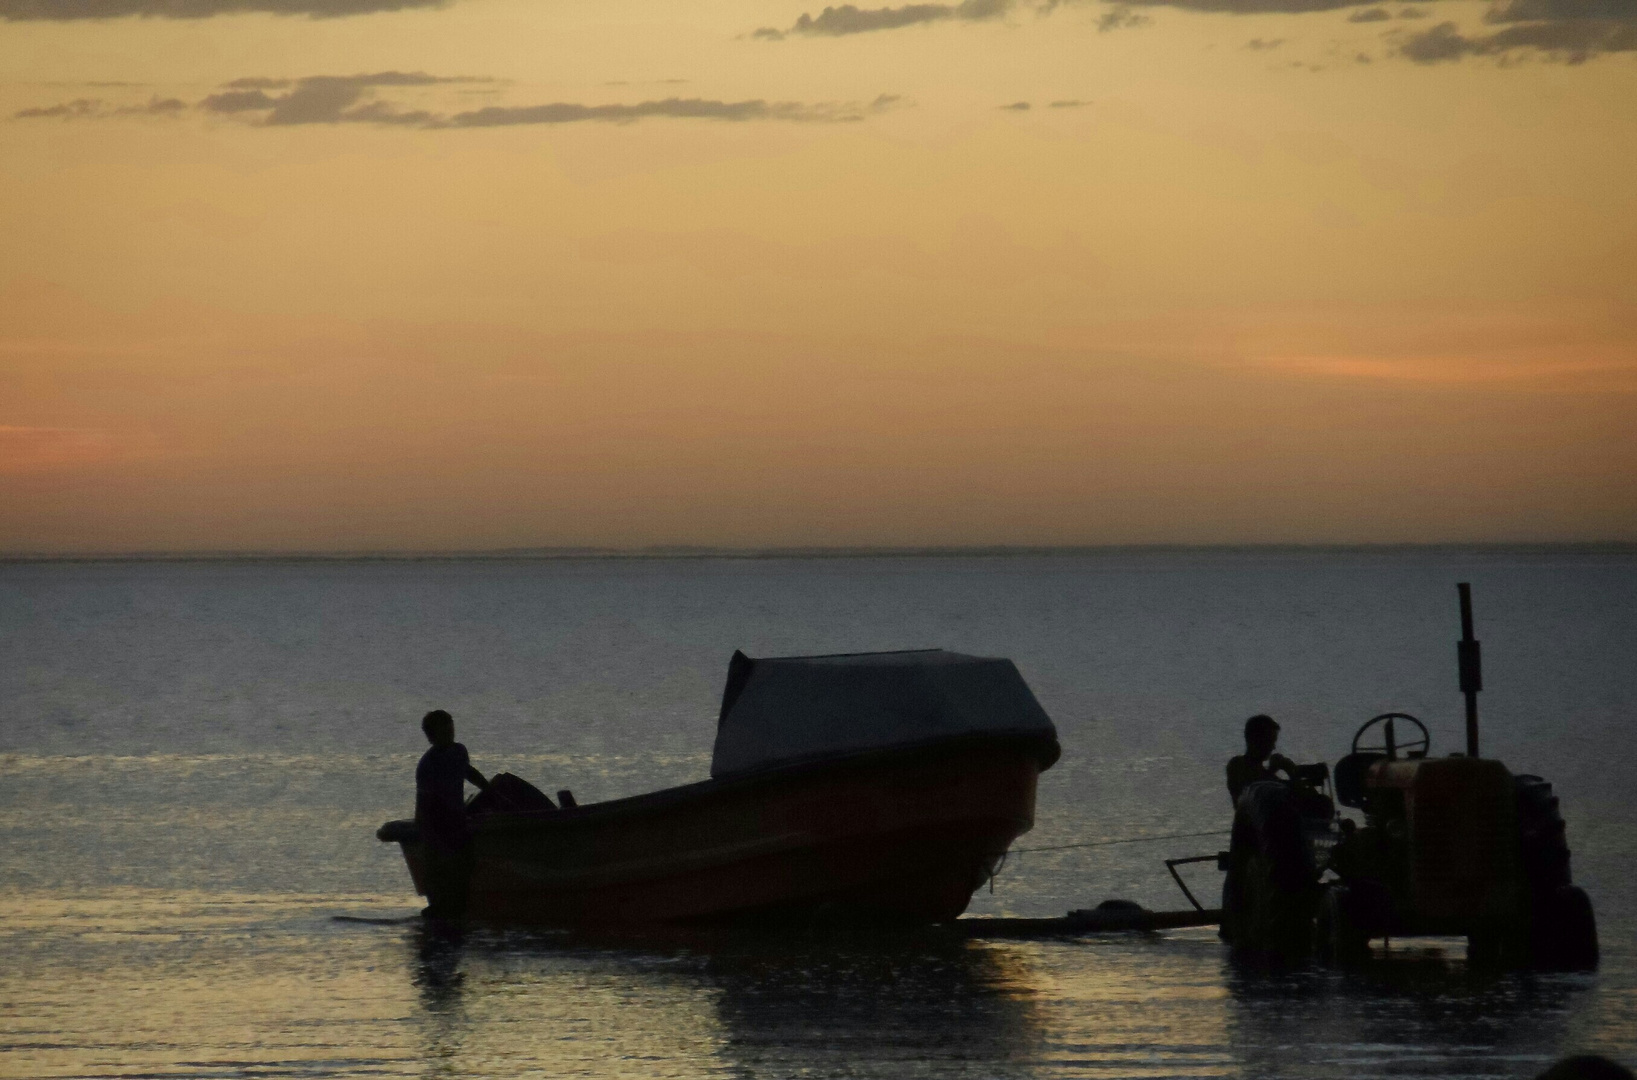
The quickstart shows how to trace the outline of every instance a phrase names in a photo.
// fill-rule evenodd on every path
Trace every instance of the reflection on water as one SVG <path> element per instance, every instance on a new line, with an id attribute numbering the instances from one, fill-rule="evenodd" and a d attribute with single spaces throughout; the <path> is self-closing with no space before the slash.
<path id="1" fill-rule="evenodd" d="M 1366 965 L 1343 972 L 1308 969 L 1279 973 L 1225 962 L 1223 976 L 1229 990 L 1228 1039 L 1241 1050 L 1244 1068 L 1253 1075 L 1315 1078 L 1390 1075 L 1482 1077 L 1536 1074 L 1560 1054 L 1571 1015 L 1593 983 L 1593 976 L 1520 974 L 1468 968 L 1462 949 L 1419 944 L 1381 951 Z"/>
<path id="2" fill-rule="evenodd" d="M 202 896 L 127 892 L 92 901 L 0 901 L 0 1073 L 13 1077 L 429 1076 L 792 1077 L 1279 1077 L 1360 1080 L 1369 1076 L 1529 1077 L 1569 1049 L 1631 1058 L 1637 1012 L 1629 986 L 1603 975 L 1501 975 L 1469 971 L 1459 948 L 1395 948 L 1357 971 L 1267 971 L 1235 966 L 1208 931 L 1022 942 L 965 941 L 925 933 L 904 937 L 690 933 L 637 939 L 512 932 L 433 933 L 418 924 L 334 922 L 334 902 L 293 895 Z"/>
<path id="3" fill-rule="evenodd" d="M 1457 1077 L 1532 1076 L 1558 1055 L 1593 978 L 1470 972 L 1458 951 L 1395 950 L 1354 971 L 1269 971 L 1237 966 L 1206 938 L 1121 936 L 1071 941 L 984 943 L 921 934 L 908 940 L 849 935 L 787 938 L 723 933 L 598 942 L 563 935 L 473 934 L 462 940 L 417 930 L 408 935 L 408 975 L 419 991 L 425 1062 L 431 1075 L 519 1074 L 534 1068 L 616 1075 L 776 1077 L 1035 1076 Z"/>
<path id="4" fill-rule="evenodd" d="M 704 966 L 705 979 L 715 992 L 715 1008 L 724 1041 L 722 1057 L 744 1076 L 870 1075 L 901 1076 L 929 1069 L 940 1075 L 1030 1076 L 1043 1033 L 1026 963 L 1013 952 L 969 942 L 931 939 L 902 943 L 851 941 L 833 947 L 820 942 L 716 950 Z"/>
<path id="5" fill-rule="evenodd" d="M 940 1075 L 1029 1076 L 1043 1036 L 1026 963 L 1012 951 L 944 937 L 782 937 L 711 932 L 657 938 L 592 941 L 560 935 L 472 933 L 463 938 L 416 929 L 408 935 L 409 978 L 418 988 L 426 1060 L 432 1072 L 480 1073 L 479 1057 L 513 1072 L 526 1062 L 561 1072 L 594 1065 L 598 1074 L 776 1076 L 902 1076 L 933 1068 Z"/>
<path id="6" fill-rule="evenodd" d="M 459 1074 L 464 1057 L 463 1048 L 470 1024 L 464 1008 L 464 988 L 466 973 L 462 970 L 463 942 L 459 936 L 437 927 L 417 927 L 411 936 L 418 956 L 411 979 L 419 990 L 424 1044 L 421 1054 L 428 1076 Z"/>

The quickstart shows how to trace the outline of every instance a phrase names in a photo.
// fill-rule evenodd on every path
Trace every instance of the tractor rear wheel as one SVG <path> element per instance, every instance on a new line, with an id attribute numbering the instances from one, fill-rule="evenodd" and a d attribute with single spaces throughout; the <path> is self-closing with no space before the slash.
<path id="1" fill-rule="evenodd" d="M 1570 851 L 1566 838 L 1566 827 L 1560 811 L 1559 801 L 1550 783 L 1535 775 L 1514 776 L 1515 795 L 1524 879 L 1533 893 L 1546 893 L 1571 884 Z"/>
<path id="2" fill-rule="evenodd" d="M 1514 778 L 1522 870 L 1530 910 L 1526 939 L 1529 962 L 1534 966 L 1557 970 L 1588 970 L 1597 966 L 1599 951 L 1594 912 L 1584 891 L 1572 885 L 1571 856 L 1559 803 L 1550 783 L 1538 776 L 1524 774 Z"/>
<path id="3" fill-rule="evenodd" d="M 1596 969 L 1599 959 L 1599 945 L 1593 908 L 1585 892 L 1576 886 L 1565 886 L 1535 900 L 1530 923 L 1530 950 L 1533 966 L 1549 970 L 1586 971 Z"/>

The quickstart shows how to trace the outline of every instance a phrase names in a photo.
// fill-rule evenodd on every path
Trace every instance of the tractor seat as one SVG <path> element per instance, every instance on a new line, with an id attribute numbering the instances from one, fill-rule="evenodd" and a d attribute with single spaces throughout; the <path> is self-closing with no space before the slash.
<path id="1" fill-rule="evenodd" d="M 1342 805 L 1356 809 L 1363 809 L 1365 800 L 1364 779 L 1368 769 L 1378 761 L 1387 760 L 1384 753 L 1350 753 L 1337 762 L 1333 774 L 1334 789 L 1337 799 Z"/>

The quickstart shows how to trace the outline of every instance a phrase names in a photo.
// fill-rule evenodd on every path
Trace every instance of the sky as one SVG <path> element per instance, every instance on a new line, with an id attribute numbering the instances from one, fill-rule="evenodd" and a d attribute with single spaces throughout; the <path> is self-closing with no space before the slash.
<path id="1" fill-rule="evenodd" d="M 741 547 L 1637 541 L 1637 0 L 962 0 L 883 7 L 749 0 L 0 0 L 0 553 L 460 550 L 677 545 Z"/>

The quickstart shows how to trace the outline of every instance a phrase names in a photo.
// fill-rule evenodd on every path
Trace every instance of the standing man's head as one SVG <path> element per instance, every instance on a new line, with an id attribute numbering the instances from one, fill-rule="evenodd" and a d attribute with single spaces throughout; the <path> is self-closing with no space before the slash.
<path id="1" fill-rule="evenodd" d="M 1271 717 L 1265 714 L 1259 714 L 1247 719 L 1244 729 L 1247 756 L 1259 761 L 1267 759 L 1272 753 L 1275 747 L 1280 727 Z"/>
<path id="2" fill-rule="evenodd" d="M 454 723 L 450 713 L 441 709 L 428 712 L 421 722 L 422 729 L 429 741 L 435 746 L 447 745 L 454 742 Z"/>

